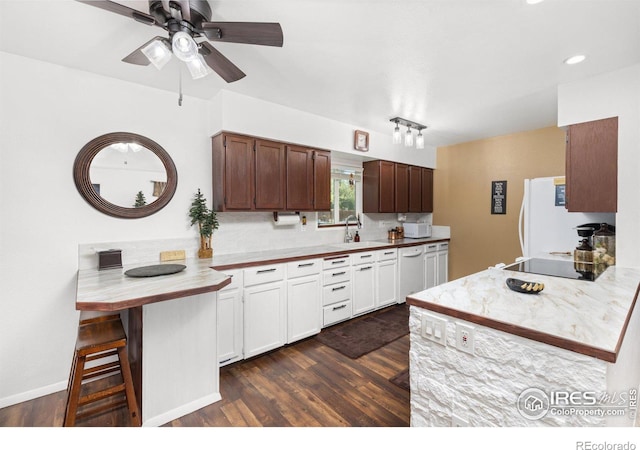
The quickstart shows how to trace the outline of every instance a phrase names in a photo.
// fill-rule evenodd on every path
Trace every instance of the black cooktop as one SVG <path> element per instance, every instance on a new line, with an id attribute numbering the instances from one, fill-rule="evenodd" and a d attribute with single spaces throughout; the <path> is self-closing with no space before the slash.
<path id="1" fill-rule="evenodd" d="M 510 265 L 503 269 L 526 273 L 553 276 L 578 280 L 593 281 L 597 278 L 600 273 L 586 272 L 579 272 L 575 270 L 574 261 L 555 260 L 549 259 L 533 258 Z"/>

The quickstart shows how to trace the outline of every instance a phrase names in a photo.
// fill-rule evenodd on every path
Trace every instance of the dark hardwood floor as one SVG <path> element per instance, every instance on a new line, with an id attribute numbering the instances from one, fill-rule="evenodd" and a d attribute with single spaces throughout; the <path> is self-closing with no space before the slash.
<path id="1" fill-rule="evenodd" d="M 311 338 L 258 357 L 221 368 L 220 387 L 222 400 L 164 425 L 171 427 L 409 427 L 410 408 L 408 391 L 392 383 L 388 380 L 408 366 L 409 336 L 408 335 L 357 359 L 349 358 Z M 0 427 L 48 427 L 61 426 L 64 414 L 65 392 L 59 392 L 0 410 Z M 127 426 L 127 416 L 121 408 L 77 423 L 77 426 Z"/>

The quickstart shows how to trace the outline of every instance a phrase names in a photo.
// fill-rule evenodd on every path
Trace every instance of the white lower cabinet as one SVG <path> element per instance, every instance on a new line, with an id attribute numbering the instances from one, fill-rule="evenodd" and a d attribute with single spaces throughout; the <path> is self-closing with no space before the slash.
<path id="1" fill-rule="evenodd" d="M 425 251 L 425 289 L 428 289 L 437 285 L 438 283 L 438 275 L 437 252 L 437 244 L 427 244 Z"/>
<path id="2" fill-rule="evenodd" d="M 442 284 L 448 282 L 448 243 L 438 243 L 437 260 L 437 283 Z"/>
<path id="3" fill-rule="evenodd" d="M 276 266 L 248 269 L 244 270 L 244 357 L 248 358 L 285 345 L 287 332 L 287 292 L 284 277 L 284 268 Z M 247 283 L 259 282 L 263 280 L 270 280 L 262 284 L 248 286 Z M 280 281 L 270 281 L 278 277 Z"/>
<path id="4" fill-rule="evenodd" d="M 425 246 L 425 289 L 427 289 L 448 282 L 448 243 L 441 243 L 439 244 L 429 244 Z"/>
<path id="5" fill-rule="evenodd" d="M 378 262 L 377 269 L 376 292 L 377 290 L 377 307 L 383 307 L 397 303 L 397 260 L 388 260 L 384 261 Z"/>
<path id="6" fill-rule="evenodd" d="M 242 271 L 229 271 L 225 274 L 232 276 L 232 282 L 219 292 L 217 306 L 217 327 L 218 337 L 217 344 L 218 360 L 221 366 L 243 359 L 243 321 L 242 286 L 243 286 L 242 275 Z"/>
<path id="7" fill-rule="evenodd" d="M 325 269 L 322 274 L 323 283 L 322 308 L 322 328 L 352 318 L 352 310 L 351 264 L 349 255 L 340 255 L 342 256 L 326 258 L 323 262 L 323 268 Z"/>
<path id="8" fill-rule="evenodd" d="M 354 316 L 366 313 L 372 311 L 376 306 L 375 296 L 376 280 L 375 260 L 367 263 L 356 265 L 352 267 L 352 294 L 353 314 Z"/>
<path id="9" fill-rule="evenodd" d="M 322 288 L 320 274 L 321 260 L 290 262 L 288 266 L 287 295 L 287 343 L 291 343 L 296 341 L 319 333 L 321 329 L 322 311 Z"/>

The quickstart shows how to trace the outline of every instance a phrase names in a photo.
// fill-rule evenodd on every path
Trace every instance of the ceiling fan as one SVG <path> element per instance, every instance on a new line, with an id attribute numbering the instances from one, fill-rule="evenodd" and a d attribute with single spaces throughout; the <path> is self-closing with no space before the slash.
<path id="1" fill-rule="evenodd" d="M 212 10 L 207 0 L 149 0 L 149 15 L 113 1 L 103 0 L 77 0 L 77 1 L 128 17 L 147 25 L 160 27 L 168 32 L 168 37 L 156 36 L 121 60 L 130 64 L 145 65 L 152 64 L 160 70 L 174 55 L 185 63 L 194 79 L 204 77 L 213 70 L 228 83 L 241 79 L 246 75 L 234 64 L 211 45 L 207 40 L 214 41 L 283 47 L 282 29 L 279 23 L 234 22 L 211 22 Z M 201 42 L 194 40 L 202 37 L 208 39 Z"/>

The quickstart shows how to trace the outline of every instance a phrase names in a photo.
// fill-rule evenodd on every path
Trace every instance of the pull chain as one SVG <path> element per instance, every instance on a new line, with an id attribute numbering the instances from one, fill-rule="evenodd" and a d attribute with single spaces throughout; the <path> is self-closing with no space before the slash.
<path id="1" fill-rule="evenodd" d="M 178 105 L 181 106 L 182 106 L 182 98 L 183 100 L 182 91 L 182 69 L 183 68 L 179 67 L 179 92 Z"/>

